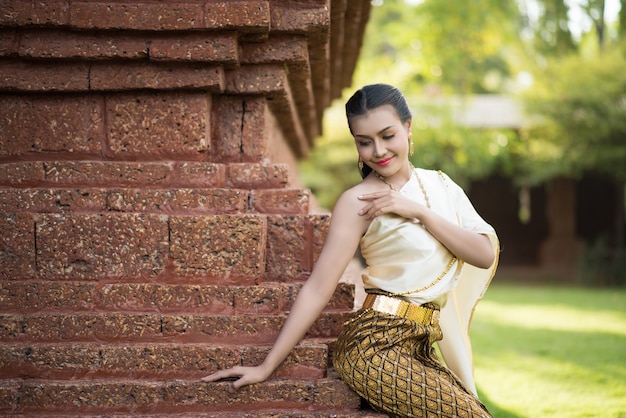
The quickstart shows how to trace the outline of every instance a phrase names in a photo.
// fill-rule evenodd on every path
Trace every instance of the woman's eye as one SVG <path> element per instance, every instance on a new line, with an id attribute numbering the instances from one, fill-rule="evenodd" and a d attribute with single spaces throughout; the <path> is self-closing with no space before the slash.
<path id="1" fill-rule="evenodd" d="M 394 138 L 395 134 L 390 134 L 392 135 L 386 135 L 382 137 L 384 140 L 388 140 Z"/>
<path id="2" fill-rule="evenodd" d="M 365 146 L 369 145 L 369 141 L 359 141 L 358 144 L 360 146 Z"/>

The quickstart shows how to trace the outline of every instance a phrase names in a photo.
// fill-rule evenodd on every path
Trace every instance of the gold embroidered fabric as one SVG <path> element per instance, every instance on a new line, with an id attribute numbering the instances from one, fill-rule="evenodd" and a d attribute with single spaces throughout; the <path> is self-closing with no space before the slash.
<path id="1" fill-rule="evenodd" d="M 432 344 L 442 338 L 441 330 L 438 324 L 424 325 L 417 322 L 383 313 L 368 308 L 360 310 L 355 317 L 345 323 L 343 331 L 337 342 L 333 361 L 335 369 L 346 383 L 375 409 L 392 417 L 491 417 L 484 405 L 469 391 L 463 385 L 458 378 L 440 362 Z"/>

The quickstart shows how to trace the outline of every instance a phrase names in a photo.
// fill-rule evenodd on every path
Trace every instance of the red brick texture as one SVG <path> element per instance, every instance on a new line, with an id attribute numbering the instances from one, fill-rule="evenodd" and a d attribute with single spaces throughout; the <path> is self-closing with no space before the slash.
<path id="1" fill-rule="evenodd" d="M 321 316 L 267 382 L 230 393 L 227 382 L 207 384 L 199 379 L 226 366 L 258 364 L 265 357 L 322 248 L 330 216 L 310 214 L 311 193 L 298 185 L 296 161 L 306 156 L 320 132 L 323 111 L 351 80 L 371 2 L 362 0 L 144 1 L 0 0 L 0 415 L 156 415 L 238 417 L 247 416 L 374 416 L 360 410 L 360 399 L 334 376 L 330 362 L 333 342 L 352 310 L 355 288 L 341 283 Z"/>

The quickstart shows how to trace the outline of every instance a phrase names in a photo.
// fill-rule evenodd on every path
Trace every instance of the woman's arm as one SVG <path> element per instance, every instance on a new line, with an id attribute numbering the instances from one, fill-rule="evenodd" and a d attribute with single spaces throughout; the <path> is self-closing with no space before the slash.
<path id="1" fill-rule="evenodd" d="M 232 385 L 236 389 L 242 386 L 266 380 L 271 374 L 284 360 L 296 344 L 300 341 L 328 303 L 342 274 L 355 253 L 361 236 L 367 227 L 368 223 L 364 218 L 358 216 L 357 212 L 360 204 L 353 192 L 345 192 L 336 204 L 332 215 L 327 237 L 323 248 L 310 276 L 300 291 L 274 345 L 261 365 L 254 367 L 247 367 L 237 366 L 230 369 L 219 371 L 202 379 L 209 382 L 231 377 L 240 377 Z"/>

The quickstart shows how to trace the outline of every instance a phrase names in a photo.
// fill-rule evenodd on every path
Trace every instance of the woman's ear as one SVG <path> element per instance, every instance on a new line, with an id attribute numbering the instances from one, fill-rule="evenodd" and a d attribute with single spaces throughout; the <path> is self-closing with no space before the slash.
<path id="1" fill-rule="evenodd" d="M 407 131 L 409 134 L 411 133 L 412 119 L 408 119 L 405 123 L 405 128 L 406 126 Z"/>

